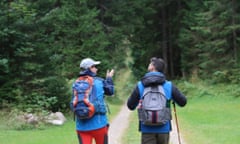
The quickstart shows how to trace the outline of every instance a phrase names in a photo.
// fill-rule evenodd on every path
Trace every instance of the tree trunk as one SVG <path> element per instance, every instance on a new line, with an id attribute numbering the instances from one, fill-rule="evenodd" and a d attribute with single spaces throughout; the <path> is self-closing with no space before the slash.
<path id="1" fill-rule="evenodd" d="M 233 40 L 233 45 L 234 57 L 236 64 L 237 62 L 237 44 L 236 39 L 237 41 L 237 35 L 235 30 L 234 28 L 232 32 Z M 233 8 L 232 15 L 232 26 L 236 25 L 235 24 L 236 8 L 235 10 L 236 1 L 234 0 L 232 0 L 232 10 Z"/>
<path id="2" fill-rule="evenodd" d="M 167 52 L 168 54 L 167 43 L 167 30 L 166 32 L 167 25 L 167 21 L 165 8 L 163 5 L 161 8 L 161 15 L 162 19 L 161 17 L 162 23 L 162 43 L 161 41 L 162 55 L 164 60 L 167 65 L 168 63 L 168 57 Z M 168 74 L 168 68 L 166 68 L 165 71 L 166 74 Z"/>
<path id="3" fill-rule="evenodd" d="M 173 77 L 175 75 L 174 72 L 174 61 L 173 57 L 174 53 L 172 41 L 173 41 L 172 38 L 172 29 L 168 27 L 167 32 L 168 30 L 168 41 L 169 53 L 169 57 L 168 62 L 169 60 L 169 65 L 170 77 Z M 168 13 L 168 19 L 171 19 L 171 15 L 170 17 L 169 12 Z"/>

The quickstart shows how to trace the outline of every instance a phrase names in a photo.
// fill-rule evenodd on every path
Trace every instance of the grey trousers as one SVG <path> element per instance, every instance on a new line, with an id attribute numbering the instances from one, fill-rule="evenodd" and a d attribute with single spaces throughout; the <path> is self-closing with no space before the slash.
<path id="1" fill-rule="evenodd" d="M 169 144 L 169 133 L 160 133 L 162 134 L 156 133 L 142 133 L 141 136 L 142 134 L 141 139 L 141 144 Z"/>

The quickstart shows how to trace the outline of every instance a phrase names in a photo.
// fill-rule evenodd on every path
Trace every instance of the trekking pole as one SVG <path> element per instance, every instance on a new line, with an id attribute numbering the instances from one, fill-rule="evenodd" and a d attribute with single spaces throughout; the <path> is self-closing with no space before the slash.
<path id="1" fill-rule="evenodd" d="M 181 144 L 180 134 L 179 129 L 177 116 L 175 103 L 173 102 L 174 111 L 176 124 L 178 137 L 179 144 Z"/>

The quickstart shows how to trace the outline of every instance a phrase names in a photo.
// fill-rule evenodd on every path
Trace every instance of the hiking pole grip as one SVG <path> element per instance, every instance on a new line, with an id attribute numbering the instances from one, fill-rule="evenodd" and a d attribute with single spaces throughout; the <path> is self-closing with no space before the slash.
<path id="1" fill-rule="evenodd" d="M 176 106 L 174 101 L 173 103 L 174 111 L 175 119 L 177 130 L 178 138 L 179 144 L 181 144 L 180 134 L 179 130 L 178 121 L 176 110 Z"/>

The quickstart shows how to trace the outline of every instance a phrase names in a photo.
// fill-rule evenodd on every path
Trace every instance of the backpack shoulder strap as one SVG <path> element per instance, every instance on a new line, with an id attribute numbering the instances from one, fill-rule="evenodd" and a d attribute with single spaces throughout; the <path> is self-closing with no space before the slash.
<path id="1" fill-rule="evenodd" d="M 138 87 L 140 98 L 141 99 L 143 95 L 144 87 L 144 86 L 140 80 L 137 85 Z"/>
<path id="2" fill-rule="evenodd" d="M 164 81 L 166 82 L 162 85 L 167 98 L 169 101 L 171 99 L 172 91 L 172 82 L 170 81 Z M 143 95 L 144 87 L 144 86 L 140 80 L 137 85 L 138 87 L 140 98 L 141 99 Z"/>
<path id="3" fill-rule="evenodd" d="M 172 82 L 170 81 L 165 81 L 165 83 L 163 85 L 164 91 L 167 99 L 170 100 L 172 96 Z"/>

